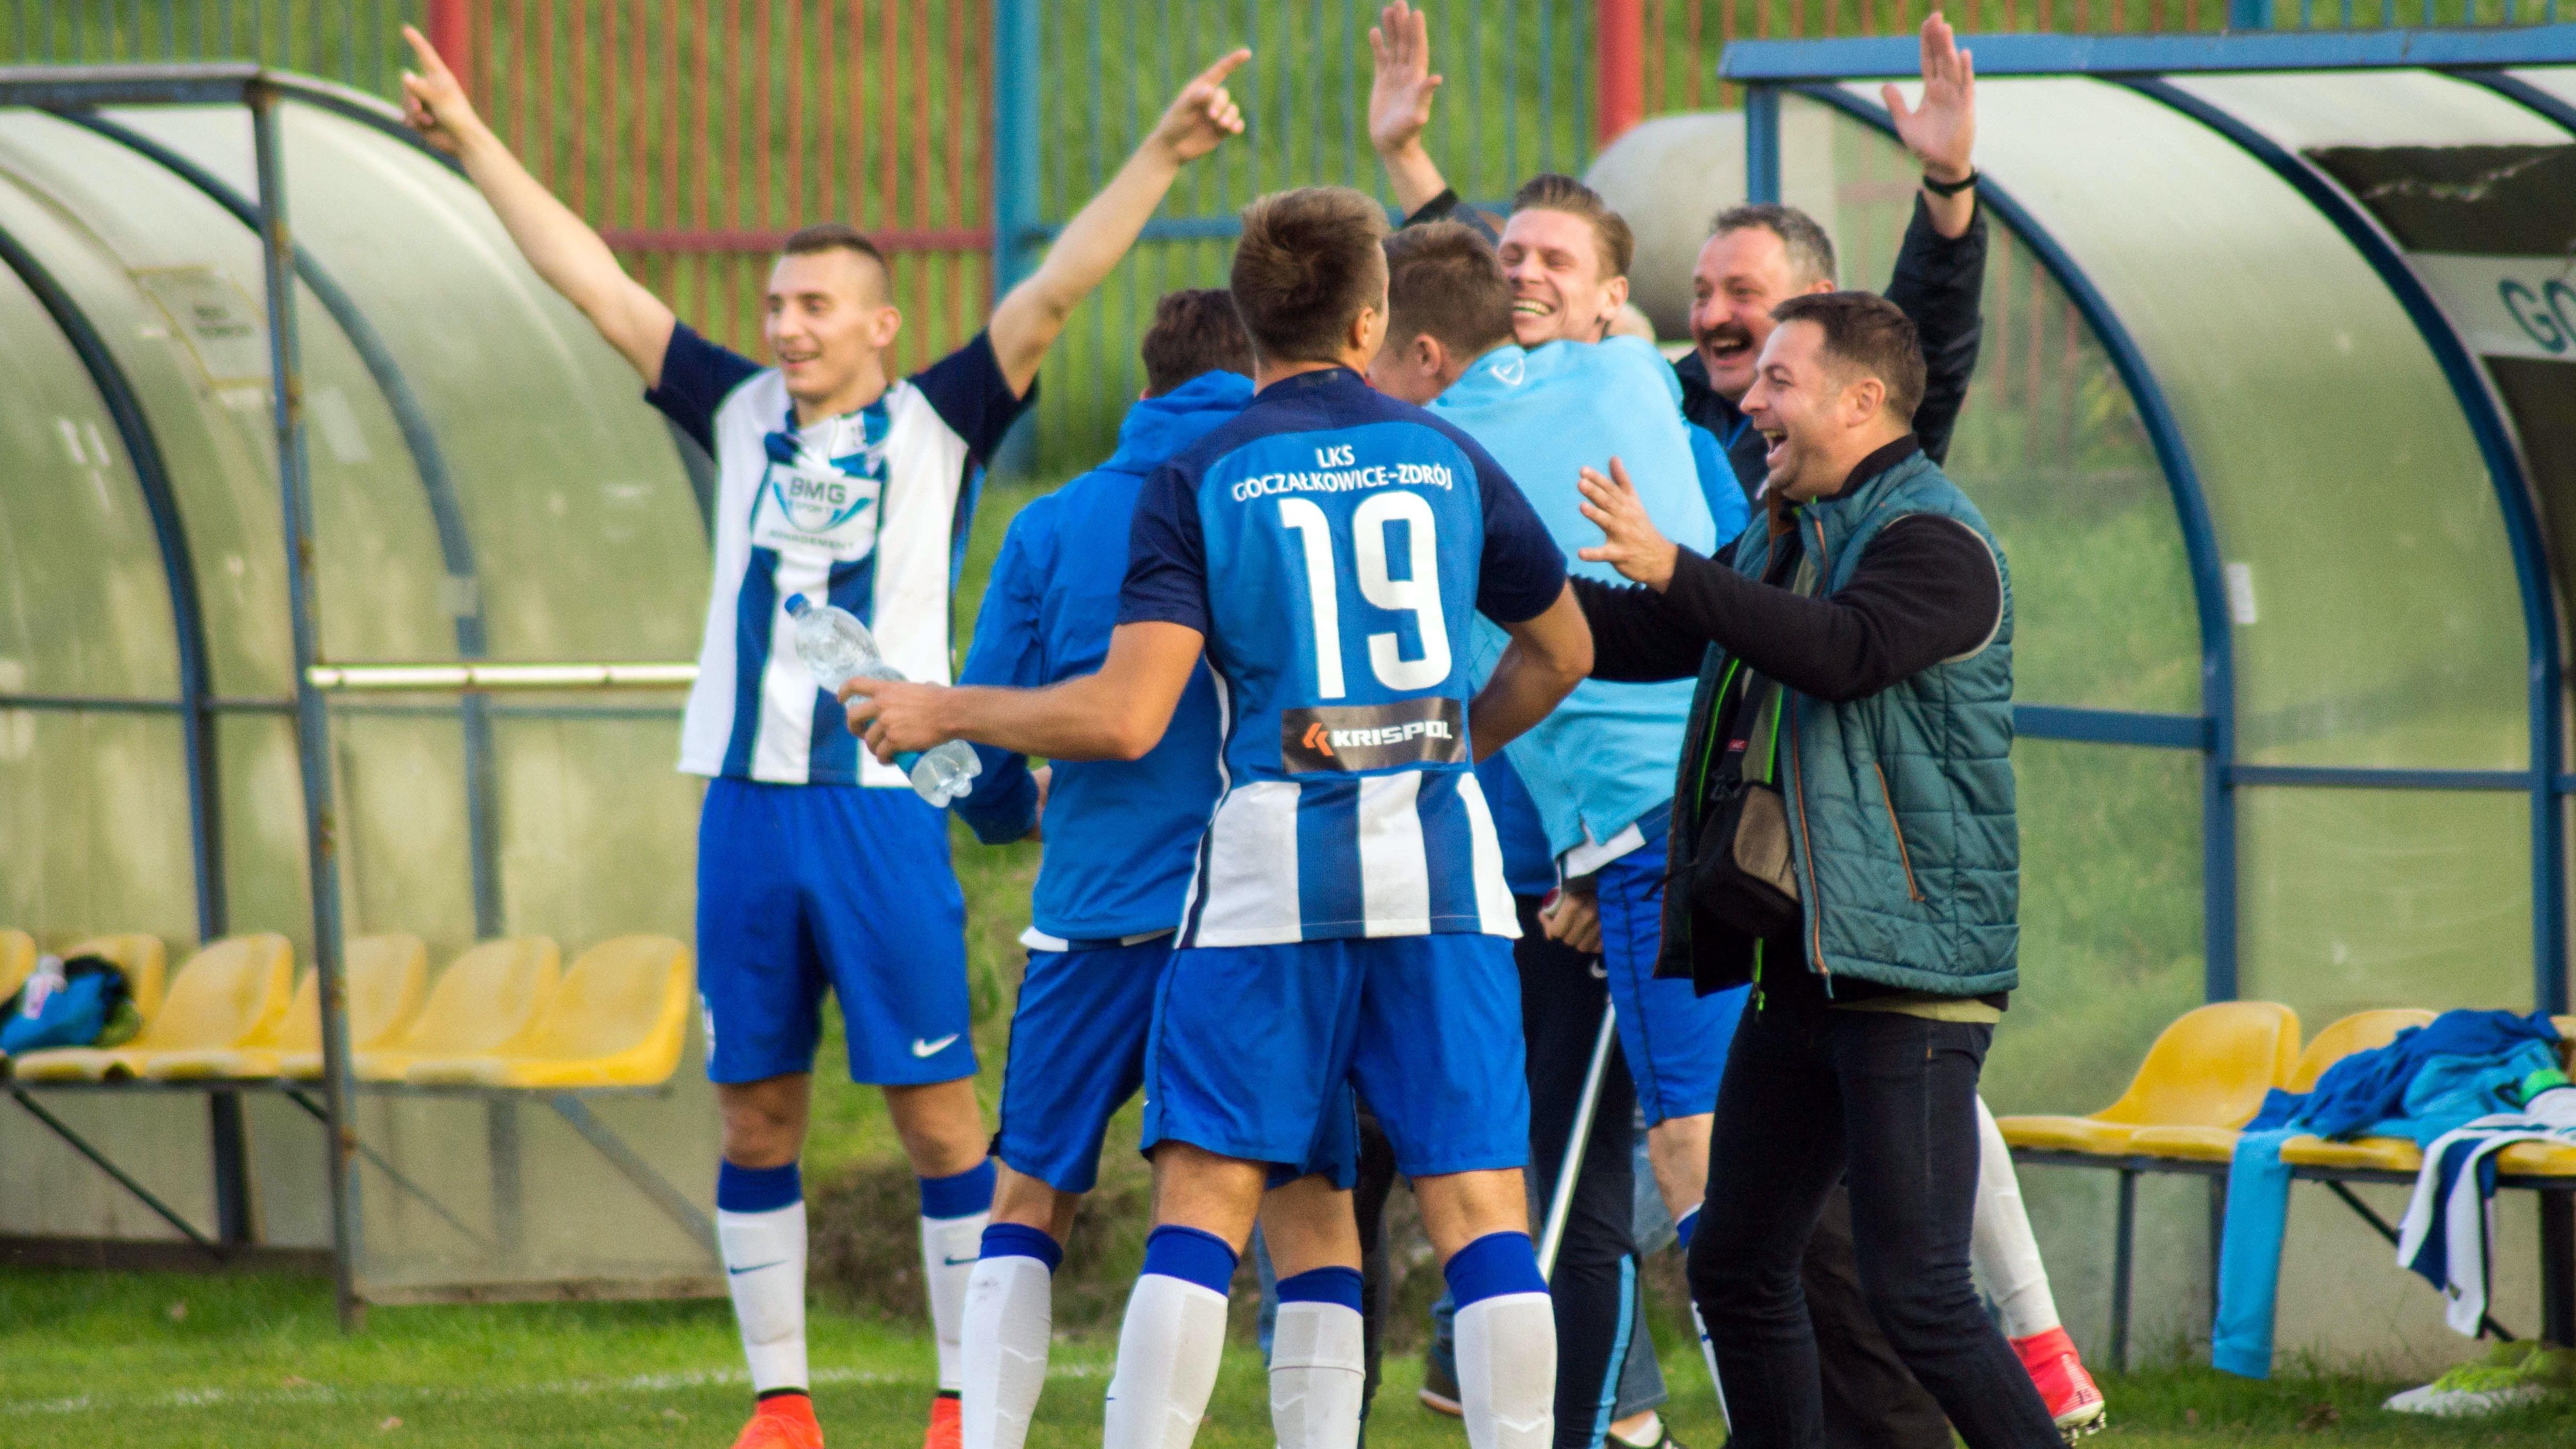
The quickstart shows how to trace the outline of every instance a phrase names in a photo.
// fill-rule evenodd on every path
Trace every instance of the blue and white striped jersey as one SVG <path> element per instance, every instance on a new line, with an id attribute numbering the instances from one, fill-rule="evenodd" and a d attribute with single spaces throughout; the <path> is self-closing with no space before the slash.
<path id="1" fill-rule="evenodd" d="M 1468 631 L 1471 612 L 1514 624 L 1540 615 L 1564 590 L 1565 560 L 1516 486 L 1473 440 L 1432 414 L 1374 391 L 1352 371 L 1331 368 L 1284 379 L 1149 479 L 1138 501 L 1119 622 L 1172 621 L 1203 633 L 1224 714 L 1223 793 L 1200 845 L 1180 945 L 1227 946 L 1459 932 L 1518 935 L 1494 824 L 1470 765 Z"/>
<path id="2" fill-rule="evenodd" d="M 981 465 L 1028 400 L 1012 393 L 984 334 L 924 371 L 894 385 L 866 408 L 798 429 L 780 374 L 706 340 L 682 323 L 672 331 L 659 380 L 645 397 L 708 450 L 719 472 L 713 519 L 714 576 L 699 663 L 683 724 L 681 771 L 774 783 L 910 788 L 902 771 L 868 757 L 848 731 L 838 704 L 817 686 L 797 655 L 784 601 L 797 593 L 826 598 L 867 622 L 887 660 L 911 679 L 944 683 L 950 680 L 951 593 L 961 561 Z"/>

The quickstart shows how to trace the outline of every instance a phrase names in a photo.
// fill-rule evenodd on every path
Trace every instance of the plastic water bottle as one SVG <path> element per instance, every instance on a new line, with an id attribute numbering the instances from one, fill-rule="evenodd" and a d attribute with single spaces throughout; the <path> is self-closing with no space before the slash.
<path id="1" fill-rule="evenodd" d="M 796 624 L 796 651 L 821 689 L 835 693 L 846 680 L 861 677 L 901 681 L 906 677 L 885 662 L 867 626 L 851 613 L 829 604 L 817 605 L 800 593 L 787 599 L 785 609 Z M 894 763 L 906 770 L 917 793 L 932 806 L 943 807 L 971 792 L 971 781 L 982 768 L 974 749 L 963 741 L 950 741 L 926 752 L 899 753 Z"/>

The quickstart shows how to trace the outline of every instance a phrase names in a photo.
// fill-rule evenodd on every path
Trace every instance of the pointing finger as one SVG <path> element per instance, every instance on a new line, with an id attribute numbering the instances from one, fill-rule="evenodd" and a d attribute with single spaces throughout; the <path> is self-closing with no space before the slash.
<path id="1" fill-rule="evenodd" d="M 1212 64 L 1196 78 L 1195 84 L 1220 85 L 1231 73 L 1251 58 L 1251 49 L 1238 47 Z"/>
<path id="2" fill-rule="evenodd" d="M 422 33 L 413 26 L 404 25 L 402 33 L 428 77 L 434 80 L 452 81 L 453 77 L 442 58 Z"/>

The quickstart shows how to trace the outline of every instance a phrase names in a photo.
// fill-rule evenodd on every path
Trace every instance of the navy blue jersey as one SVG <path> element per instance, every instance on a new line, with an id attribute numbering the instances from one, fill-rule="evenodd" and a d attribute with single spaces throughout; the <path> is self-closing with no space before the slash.
<path id="1" fill-rule="evenodd" d="M 1245 411 L 1155 473 L 1139 496 L 1119 622 L 1175 622 L 1203 633 L 1224 714 L 1223 793 L 1198 852 L 1181 945 L 1228 946 L 1459 932 L 1518 934 L 1493 820 L 1471 769 L 1469 615 L 1516 625 L 1545 611 L 1565 588 L 1565 558 L 1509 476 L 1463 431 L 1336 368 L 1294 376 L 1265 388 Z"/>

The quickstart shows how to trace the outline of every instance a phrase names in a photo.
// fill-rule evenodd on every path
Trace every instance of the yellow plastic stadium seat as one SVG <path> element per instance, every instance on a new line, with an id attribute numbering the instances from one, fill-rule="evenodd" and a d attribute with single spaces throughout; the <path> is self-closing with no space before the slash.
<path id="1" fill-rule="evenodd" d="M 2103 1155 L 2125 1155 L 2142 1128 L 2157 1127 L 2239 1128 L 2257 1112 L 2267 1091 L 2287 1080 L 2297 1055 L 2299 1028 L 2295 1011 L 2275 1002 L 2213 1003 L 2188 1012 L 2159 1034 L 2125 1092 L 2112 1105 L 2087 1116 L 2025 1116 L 2000 1118 L 1997 1125 L 2012 1146 Z"/>
<path id="2" fill-rule="evenodd" d="M 2290 1139 L 2281 1146 L 2281 1161 L 2295 1167 L 2371 1169 L 2414 1174 L 2422 1164 L 2421 1150 L 2413 1140 L 2394 1137 L 2363 1137 L 2347 1141 L 2304 1135 Z"/>
<path id="3" fill-rule="evenodd" d="M 2360 1012 L 2335 1021 L 2306 1044 L 2283 1088 L 2296 1094 L 2311 1091 L 2324 1071 L 2345 1056 L 2386 1045 L 2404 1028 L 2430 1023 L 2434 1013 L 2418 1009 L 2380 1009 Z M 2127 1151 L 2143 1155 L 2199 1161 L 2231 1162 L 2239 1132 L 2236 1128 L 2200 1126 L 2163 1126 L 2139 1129 L 2131 1138 Z"/>
<path id="4" fill-rule="evenodd" d="M 140 1015 L 148 1021 L 161 1008 L 166 984 L 166 947 L 159 937 L 140 932 L 99 936 L 81 940 L 57 953 L 66 960 L 83 955 L 100 956 L 113 962 L 126 972 L 130 995 Z"/>
<path id="5" fill-rule="evenodd" d="M 677 1065 L 683 1044 L 693 980 L 690 952 L 670 937 L 638 935 L 611 939 L 583 953 L 566 973 L 551 1005 L 519 1045 L 489 1054 L 414 1061 L 405 1076 L 413 1083 L 552 1088 L 655 1085 L 667 1079 Z"/>
<path id="6" fill-rule="evenodd" d="M 5 1002 L 32 973 L 37 953 L 33 938 L 25 932 L 13 929 L 0 929 L 0 1002 Z"/>
<path id="7" fill-rule="evenodd" d="M 464 952 L 440 974 L 414 1018 L 375 1049 L 358 1049 L 353 1069 L 360 1079 L 399 1082 L 413 1061 L 492 1052 L 516 1043 L 544 1011 L 558 989 L 560 954 L 557 944 L 547 937 L 519 937 L 486 941 Z M 287 1055 L 280 1063 L 280 1076 L 318 1078 L 323 1067 L 317 1050 Z"/>
<path id="8" fill-rule="evenodd" d="M 133 1075 L 156 1053 L 237 1048 L 274 1030 L 288 1008 L 293 982 L 292 948 L 284 936 L 263 933 L 225 939 L 204 947 L 179 971 L 158 1011 L 151 1014 L 140 1033 L 127 1045 L 114 1049 L 66 1048 L 30 1053 L 15 1062 L 15 1075 L 24 1081 L 99 1080 Z"/>
<path id="9" fill-rule="evenodd" d="M 409 1019 L 421 1000 L 426 976 L 427 946 L 415 936 L 396 934 L 357 938 L 346 945 L 343 964 L 349 1037 L 353 1051 L 379 1045 Z M 239 1048 L 154 1053 L 137 1064 L 137 1074 L 159 1080 L 214 1078 L 262 1078 L 278 1076 L 287 1055 L 319 1057 L 321 1027 L 319 971 L 306 972 L 287 1011 L 271 1031 Z"/>
<path id="10" fill-rule="evenodd" d="M 2576 1178 L 2576 1144 L 2560 1143 L 2525 1142 L 2512 1144 L 2498 1151 L 2497 1158 L 2499 1171 L 2509 1175 L 2533 1175 Z"/>

